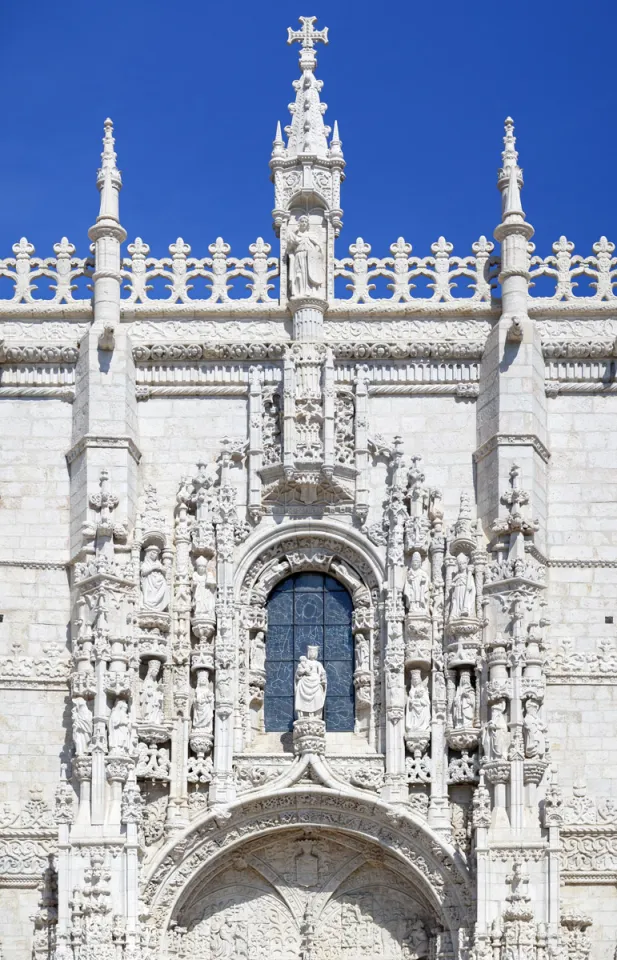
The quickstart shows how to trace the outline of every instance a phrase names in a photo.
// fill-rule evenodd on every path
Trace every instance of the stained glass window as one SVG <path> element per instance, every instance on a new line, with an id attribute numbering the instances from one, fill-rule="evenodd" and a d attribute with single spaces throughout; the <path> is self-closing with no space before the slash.
<path id="1" fill-rule="evenodd" d="M 338 581 L 329 576 L 316 573 L 303 573 L 287 578 L 274 589 L 268 600 L 268 628 L 266 646 L 265 726 L 266 732 L 284 732 L 292 730 L 294 715 L 294 675 L 300 656 L 306 655 L 308 645 L 319 646 L 319 659 L 324 665 L 327 676 L 327 691 L 325 707 L 326 730 L 333 732 L 354 731 L 354 694 L 353 681 L 354 655 L 351 625 L 352 603 L 349 593 Z"/>

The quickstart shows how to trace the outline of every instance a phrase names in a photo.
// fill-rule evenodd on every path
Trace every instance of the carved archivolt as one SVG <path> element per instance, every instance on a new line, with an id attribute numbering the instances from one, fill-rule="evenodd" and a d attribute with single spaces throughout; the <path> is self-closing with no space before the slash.
<path id="1" fill-rule="evenodd" d="M 326 571 L 333 559 L 337 558 L 356 572 L 369 594 L 371 606 L 377 602 L 385 575 L 381 560 L 371 544 L 354 530 L 329 521 L 286 523 L 284 530 L 269 531 L 256 542 L 250 543 L 245 557 L 239 562 L 236 580 L 236 597 L 243 605 L 264 604 L 264 589 L 267 595 L 279 581 L 293 573 L 303 570 L 315 570 Z"/>
<path id="2" fill-rule="evenodd" d="M 151 941 L 162 945 L 169 929 L 196 920 L 195 908 L 213 878 L 235 863 L 243 869 L 253 869 L 272 885 L 276 868 L 275 858 L 260 857 L 256 865 L 249 842 L 276 834 L 283 844 L 300 839 L 298 828 L 310 838 L 330 837 L 329 848 L 337 844 L 356 854 L 347 858 L 347 875 L 342 862 L 329 879 L 324 866 L 319 883 L 319 865 L 312 862 L 287 864 L 287 883 L 279 884 L 279 902 L 292 907 L 293 916 L 303 915 L 298 897 L 298 887 L 307 890 L 313 887 L 318 898 L 313 908 L 321 912 L 338 889 L 343 890 L 345 877 L 363 864 L 370 863 L 400 877 L 418 905 L 420 917 L 442 925 L 453 934 L 472 920 L 472 887 L 467 871 L 429 828 L 407 813 L 395 814 L 374 797 L 365 803 L 357 796 L 336 796 L 316 788 L 300 787 L 282 794 L 266 796 L 246 803 L 239 802 L 224 811 L 214 811 L 170 842 L 153 865 L 146 880 L 143 897 L 149 908 Z M 289 882 L 289 867 L 301 877 Z M 320 855 L 314 850 L 309 850 L 307 856 Z"/>

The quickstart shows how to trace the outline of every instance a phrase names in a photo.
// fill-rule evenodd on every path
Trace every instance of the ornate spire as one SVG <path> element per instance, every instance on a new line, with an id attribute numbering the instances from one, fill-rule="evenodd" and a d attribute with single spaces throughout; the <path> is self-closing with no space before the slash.
<path id="1" fill-rule="evenodd" d="M 288 44 L 297 42 L 301 44 L 299 61 L 302 77 L 293 83 L 296 94 L 295 102 L 289 106 L 293 121 L 285 129 L 288 139 L 285 155 L 288 159 L 302 154 L 317 157 L 326 157 L 328 153 L 328 144 L 327 139 L 331 129 L 324 124 L 323 115 L 328 107 L 320 102 L 320 92 L 324 82 L 315 78 L 314 73 L 317 63 L 315 48 L 316 42 L 328 43 L 328 29 L 315 30 L 313 26 L 317 17 L 299 17 L 302 27 L 299 31 L 288 27 Z"/>
<path id="2" fill-rule="evenodd" d="M 101 165 L 97 174 L 97 187 L 100 192 L 100 210 L 96 221 L 107 220 L 112 220 L 119 224 L 119 193 L 122 186 L 121 174 L 116 165 L 117 156 L 114 149 L 113 124 L 111 119 L 107 118 L 104 123 L 103 150 L 101 156 Z"/>
<path id="3" fill-rule="evenodd" d="M 513 226 L 526 235 L 528 240 L 533 234 L 533 227 L 525 221 L 525 214 L 522 207 L 521 198 L 521 191 L 523 184 L 523 173 L 518 163 L 518 153 L 516 149 L 516 138 L 514 134 L 514 123 L 511 117 L 507 117 L 505 121 L 504 149 L 502 153 L 502 165 L 498 173 L 498 187 L 502 195 L 502 214 L 501 225 L 497 228 L 501 235 L 505 226 Z M 496 238 L 501 240 L 501 236 Z"/>
<path id="4" fill-rule="evenodd" d="M 282 224 L 288 221 L 291 211 L 296 218 L 300 210 L 304 213 L 316 208 L 322 208 L 337 237 L 342 225 L 340 203 L 340 185 L 344 177 L 344 161 L 341 141 L 336 123 L 330 142 L 330 128 L 324 124 L 324 114 L 327 108 L 320 98 L 323 82 L 315 77 L 314 73 L 317 63 L 315 51 L 316 43 L 328 43 L 328 29 L 315 30 L 316 17 L 300 17 L 301 30 L 288 29 L 288 44 L 299 42 L 301 77 L 293 82 L 295 101 L 289 105 L 292 121 L 284 130 L 288 140 L 285 144 L 279 123 L 276 131 L 270 163 L 275 190 L 275 207 L 273 214 L 275 232 L 280 235 Z"/>

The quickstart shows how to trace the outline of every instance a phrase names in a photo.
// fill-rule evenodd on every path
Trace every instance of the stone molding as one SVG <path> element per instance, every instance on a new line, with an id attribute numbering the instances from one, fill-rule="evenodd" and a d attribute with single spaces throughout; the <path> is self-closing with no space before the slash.
<path id="1" fill-rule="evenodd" d="M 536 435 L 532 434 L 495 434 L 472 454 L 475 464 L 490 454 L 498 447 L 503 446 L 532 446 L 535 451 L 545 463 L 548 463 L 551 455 L 548 449 Z"/>
<path id="2" fill-rule="evenodd" d="M 86 449 L 126 449 L 136 462 L 139 463 L 141 459 L 141 452 L 135 443 L 130 437 L 122 436 L 117 436 L 87 435 L 78 440 L 65 455 L 67 463 L 70 466 Z"/>

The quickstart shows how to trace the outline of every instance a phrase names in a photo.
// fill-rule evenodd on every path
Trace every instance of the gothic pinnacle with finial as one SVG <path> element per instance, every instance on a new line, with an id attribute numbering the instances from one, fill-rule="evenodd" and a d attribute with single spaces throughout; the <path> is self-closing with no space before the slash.
<path id="1" fill-rule="evenodd" d="M 495 237 L 500 241 L 511 232 L 522 233 L 528 241 L 534 233 L 533 227 L 526 220 L 521 200 L 521 191 L 523 184 L 523 172 L 518 163 L 518 153 L 516 149 L 516 138 L 514 134 L 514 122 L 511 117 L 507 117 L 504 123 L 505 134 L 503 138 L 504 148 L 502 152 L 502 165 L 498 173 L 498 187 L 502 196 L 502 214 L 501 221 L 495 232 Z"/>
<path id="2" fill-rule="evenodd" d="M 97 187 L 100 193 L 100 202 L 99 213 L 94 226 L 90 228 L 89 235 L 91 240 L 96 241 L 100 236 L 108 235 L 121 242 L 126 238 L 126 233 L 120 224 L 119 215 L 119 195 L 122 185 L 121 174 L 117 166 L 117 156 L 114 148 L 113 121 L 108 117 L 104 122 L 103 149 L 101 155 L 101 164 L 97 173 Z"/>

